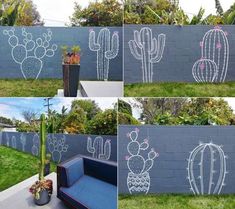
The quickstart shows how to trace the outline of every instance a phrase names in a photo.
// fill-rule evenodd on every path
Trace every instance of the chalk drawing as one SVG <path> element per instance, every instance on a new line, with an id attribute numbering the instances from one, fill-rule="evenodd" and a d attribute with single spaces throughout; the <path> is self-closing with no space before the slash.
<path id="1" fill-rule="evenodd" d="M 33 139 L 33 147 L 32 145 L 31 151 L 34 156 L 39 156 L 39 148 L 40 144 L 39 135 L 38 134 L 34 134 Z"/>
<path id="2" fill-rule="evenodd" d="M 91 51 L 96 51 L 97 53 L 97 79 L 100 80 L 108 80 L 109 76 L 109 64 L 110 60 L 115 58 L 118 55 L 119 51 L 119 37 L 118 32 L 114 32 L 111 39 L 111 36 L 110 31 L 108 28 L 104 28 L 100 30 L 96 41 L 96 34 L 94 30 L 90 30 L 89 35 L 89 47 Z"/>
<path id="3" fill-rule="evenodd" d="M 109 140 L 104 141 L 103 137 L 99 136 L 95 137 L 93 144 L 92 142 L 92 138 L 90 137 L 88 137 L 87 142 L 87 151 L 90 153 L 92 153 L 92 157 L 104 160 L 109 160 L 111 155 L 111 141 Z"/>
<path id="4" fill-rule="evenodd" d="M 160 62 L 163 56 L 165 45 L 166 36 L 167 35 L 163 34 L 158 35 L 158 40 L 155 38 L 153 38 L 152 30 L 148 27 L 144 27 L 139 31 L 135 30 L 134 33 L 134 40 L 131 40 L 127 43 L 129 43 L 129 47 L 132 54 L 137 60 L 141 60 L 142 64 L 142 77 L 143 83 L 152 83 L 153 81 L 153 64 L 156 63 Z"/>
<path id="5" fill-rule="evenodd" d="M 139 129 L 136 128 L 136 129 L 127 134 L 128 139 L 130 139 L 130 141 L 127 146 L 127 150 L 130 156 L 126 156 L 125 158 L 127 161 L 127 166 L 130 172 L 128 174 L 127 181 L 127 185 L 130 193 L 139 193 L 141 192 L 147 194 L 149 190 L 150 186 L 150 181 L 149 170 L 153 167 L 154 161 L 155 158 L 159 156 L 160 155 L 153 150 L 155 149 L 150 149 L 152 150 L 148 153 L 148 157 L 146 160 L 143 156 L 143 155 L 142 151 L 146 151 L 149 147 L 149 143 L 148 139 L 144 139 L 144 141 L 139 143 L 138 139 Z"/>
<path id="6" fill-rule="evenodd" d="M 36 79 L 38 78 L 42 70 L 44 62 L 43 63 L 43 58 L 48 57 L 53 57 L 57 49 L 57 45 L 53 43 L 50 47 L 50 42 L 52 38 L 52 31 L 49 29 L 47 29 L 47 33 L 43 33 L 43 38 L 37 38 L 35 42 L 35 40 L 33 40 L 33 36 L 32 33 L 28 33 L 25 28 L 22 28 L 22 31 L 23 43 L 20 43 L 19 37 L 15 35 L 15 28 L 11 28 L 13 29 L 3 31 L 3 34 L 8 36 L 8 42 L 11 47 L 12 47 L 11 54 L 13 59 L 16 63 L 20 65 L 20 67 L 22 74 L 25 79 L 31 78 Z"/>
<path id="7" fill-rule="evenodd" d="M 26 138 L 25 134 L 22 133 L 20 136 L 20 141 L 22 145 L 22 150 L 24 153 L 25 149 L 26 142 Z"/>
<path id="8" fill-rule="evenodd" d="M 220 194 L 222 189 L 225 185 L 225 178 L 227 173 L 226 162 L 227 157 L 222 149 L 222 146 L 217 145 L 211 142 L 209 143 L 201 143 L 191 152 L 188 161 L 188 166 L 187 168 L 189 184 L 190 184 L 190 189 L 193 193 L 198 195 L 209 194 Z M 205 167 L 208 165 L 210 167 Z"/>
<path id="9" fill-rule="evenodd" d="M 66 138 L 64 134 L 62 137 L 62 138 L 57 139 L 55 135 L 54 134 L 50 134 L 52 135 L 49 135 L 47 139 L 48 145 L 49 150 L 52 156 L 53 161 L 57 163 L 61 162 L 62 154 L 63 152 L 67 152 L 69 147 L 69 145 L 66 145 Z"/>
<path id="10" fill-rule="evenodd" d="M 228 69 L 229 57 L 229 44 L 227 36 L 228 36 L 228 33 L 222 30 L 221 27 L 217 26 L 215 28 L 208 31 L 204 36 L 202 42 L 200 42 L 201 52 L 201 59 L 196 62 L 193 67 L 192 72 L 194 79 L 198 82 L 224 82 L 226 79 Z"/>

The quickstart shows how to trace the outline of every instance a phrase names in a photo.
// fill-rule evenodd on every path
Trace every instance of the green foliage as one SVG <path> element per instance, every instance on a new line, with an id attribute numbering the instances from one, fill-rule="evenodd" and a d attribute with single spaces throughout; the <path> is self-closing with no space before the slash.
<path id="1" fill-rule="evenodd" d="M 126 113 L 120 112 L 118 114 L 118 124 L 129 125 L 140 125 L 141 123 L 136 119 L 132 116 Z"/>
<path id="2" fill-rule="evenodd" d="M 13 121 L 11 119 L 0 116 L 0 123 L 11 125 L 13 125 Z"/>
<path id="3" fill-rule="evenodd" d="M 70 16 L 71 25 L 74 26 L 121 26 L 122 24 L 122 19 L 123 11 L 121 3 L 120 4 L 118 0 L 101 0 L 103 1 L 90 2 L 87 8 L 82 9 L 80 5 L 78 5 L 80 4 L 75 2 L 74 12 L 72 16 L 71 18 Z"/>
<path id="4" fill-rule="evenodd" d="M 132 108 L 130 104 L 120 99 L 118 101 L 118 112 L 121 113 L 125 113 L 131 115 L 132 115 Z"/>
<path id="5" fill-rule="evenodd" d="M 109 109 L 95 115 L 93 119 L 89 121 L 89 122 L 86 129 L 86 133 L 92 134 L 109 135 L 116 135 L 117 133 L 117 111 L 114 109 Z"/>

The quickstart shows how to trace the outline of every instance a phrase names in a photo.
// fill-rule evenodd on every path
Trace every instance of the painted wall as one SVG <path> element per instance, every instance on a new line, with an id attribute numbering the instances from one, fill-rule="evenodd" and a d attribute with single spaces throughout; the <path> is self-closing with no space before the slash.
<path id="1" fill-rule="evenodd" d="M 122 80 L 122 27 L 108 27 L 105 32 L 103 27 L 55 27 L 51 28 L 43 27 L 0 27 L 0 74 L 0 78 L 50 78 L 62 78 L 62 62 L 61 55 L 62 55 L 60 47 L 63 45 L 73 46 L 71 45 L 80 45 L 82 51 L 80 76 L 82 80 L 98 80 L 97 71 L 97 65 L 102 66 L 109 64 L 108 68 L 109 72 L 108 80 Z M 110 49 L 109 58 L 103 60 L 97 63 L 97 52 L 105 52 Z M 92 50 L 89 46 L 89 40 L 94 32 L 95 33 L 94 42 L 96 48 Z M 98 36 L 100 37 L 101 45 L 99 45 Z M 115 51 L 111 51 L 114 47 Z M 98 32 L 103 31 L 103 34 Z"/>
<path id="2" fill-rule="evenodd" d="M 107 136 L 85 135 L 79 135 L 57 134 L 48 134 L 47 139 L 47 153 L 51 153 L 53 161 L 57 162 L 61 162 L 70 158 L 78 154 L 84 155 L 105 160 L 117 161 L 117 136 Z M 0 145 L 7 146 L 37 156 L 39 155 L 39 151 L 40 143 L 39 134 L 35 133 L 30 133 L 8 132 L 0 132 Z"/>
<path id="3" fill-rule="evenodd" d="M 178 26 L 152 25 L 125 25 L 124 30 L 124 77 L 125 83 L 160 82 L 212 82 L 235 81 L 235 28 L 232 26 L 212 27 L 214 26 L 186 26 L 182 27 Z"/>
<path id="4" fill-rule="evenodd" d="M 220 194 L 235 193 L 235 143 L 234 139 L 235 133 L 235 127 L 231 126 L 148 126 L 120 126 L 118 134 L 118 143 L 119 155 L 118 159 L 119 167 L 119 193 L 167 193 L 212 194 Z"/>

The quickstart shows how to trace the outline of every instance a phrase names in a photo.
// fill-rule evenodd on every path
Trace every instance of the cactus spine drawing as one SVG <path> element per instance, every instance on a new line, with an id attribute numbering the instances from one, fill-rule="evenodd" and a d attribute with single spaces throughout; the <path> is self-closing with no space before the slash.
<path id="1" fill-rule="evenodd" d="M 91 51 L 96 51 L 97 53 L 97 79 L 100 80 L 108 80 L 109 76 L 109 63 L 110 59 L 114 59 L 118 54 L 119 50 L 119 37 L 118 32 L 114 32 L 111 38 L 110 30 L 108 28 L 104 28 L 99 31 L 99 33 L 97 38 L 96 40 L 96 35 L 95 31 L 91 30 L 89 34 L 89 47 Z"/>
<path id="2" fill-rule="evenodd" d="M 189 182 L 191 191 L 195 194 L 199 195 L 208 194 L 220 194 L 222 189 L 225 184 L 225 179 L 227 172 L 226 164 L 226 160 L 227 156 L 225 156 L 224 152 L 220 146 L 215 144 L 211 143 L 202 143 L 193 150 L 190 154 L 188 161 L 188 165 L 187 169 Z"/>
<path id="3" fill-rule="evenodd" d="M 99 136 L 94 139 L 94 142 L 92 142 L 92 138 L 88 137 L 87 142 L 87 151 L 90 153 L 92 153 L 92 157 L 95 158 L 105 160 L 109 160 L 111 155 L 111 144 L 110 140 L 106 140 L 104 143 L 104 139 L 100 136 Z"/>
<path id="4" fill-rule="evenodd" d="M 28 33 L 25 28 L 22 28 L 23 43 L 20 43 L 19 37 L 15 35 L 15 30 L 13 27 L 12 29 L 3 31 L 3 34 L 8 36 L 8 42 L 11 47 L 12 47 L 11 54 L 13 59 L 16 63 L 20 65 L 20 67 L 23 77 L 26 79 L 30 78 L 37 79 L 39 76 L 43 67 L 43 58 L 46 57 L 53 57 L 57 49 L 57 45 L 53 43 L 50 47 L 50 42 L 52 38 L 52 31 L 48 28 L 47 33 L 43 33 L 43 38 L 38 38 L 34 42 L 32 33 Z"/>
<path id="5" fill-rule="evenodd" d="M 192 73 L 194 78 L 197 82 L 224 82 L 226 78 L 228 69 L 229 55 L 229 45 L 227 37 L 227 32 L 225 32 L 218 26 L 215 27 L 215 28 L 208 31 L 204 36 L 202 42 L 200 42 L 201 52 L 201 59 L 196 62 L 193 67 Z"/>
<path id="6" fill-rule="evenodd" d="M 153 64 L 156 63 L 160 62 L 162 58 L 165 46 L 165 42 L 166 36 L 167 35 L 163 34 L 158 35 L 158 40 L 155 38 L 153 38 L 152 30 L 147 27 L 145 27 L 140 30 L 140 32 L 135 30 L 134 33 L 134 40 L 130 40 L 129 43 L 129 47 L 132 54 L 137 60 L 141 60 L 142 64 L 142 74 L 143 82 L 145 83 L 149 83 L 153 82 Z"/>
<path id="7" fill-rule="evenodd" d="M 130 140 L 130 141 L 127 146 L 127 150 L 130 156 L 126 156 L 127 164 L 129 171 L 127 179 L 127 185 L 130 193 L 143 193 L 147 194 L 149 190 L 150 186 L 150 180 L 149 171 L 152 167 L 154 162 L 154 159 L 160 155 L 153 150 L 155 149 L 150 149 L 152 150 L 148 152 L 148 156 L 146 160 L 143 156 L 143 155 L 142 151 L 146 151 L 149 147 L 148 139 L 146 139 L 142 142 L 137 141 L 138 139 L 139 129 L 136 129 L 127 134 L 127 136 Z"/>

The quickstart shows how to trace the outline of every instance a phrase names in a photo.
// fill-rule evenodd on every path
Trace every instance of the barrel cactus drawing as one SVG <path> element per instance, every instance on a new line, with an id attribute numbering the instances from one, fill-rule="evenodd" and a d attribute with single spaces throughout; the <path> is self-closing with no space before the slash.
<path id="1" fill-rule="evenodd" d="M 143 193 L 147 194 L 149 190 L 150 186 L 150 179 L 149 172 L 151 168 L 152 168 L 154 163 L 154 159 L 160 155 L 154 151 L 154 149 L 150 150 L 147 155 L 147 159 L 145 159 L 142 152 L 147 150 L 149 147 L 149 143 L 147 138 L 143 142 L 139 142 L 138 139 L 139 129 L 135 129 L 135 130 L 130 132 L 127 136 L 130 140 L 130 141 L 127 146 L 127 150 L 130 156 L 126 156 L 127 164 L 129 171 L 127 179 L 127 185 L 130 193 Z"/>
<path id="2" fill-rule="evenodd" d="M 88 137 L 87 142 L 87 151 L 90 153 L 92 153 L 92 157 L 95 158 L 105 160 L 109 160 L 111 155 L 111 144 L 110 140 L 106 140 L 104 143 L 104 139 L 100 136 L 99 136 L 95 138 L 93 142 L 91 137 Z"/>
<path id="3" fill-rule="evenodd" d="M 132 54 L 137 60 L 141 60 L 142 64 L 142 75 L 143 83 L 149 83 L 153 82 L 153 64 L 156 63 L 160 62 L 163 56 L 163 51 L 164 53 L 166 35 L 164 34 L 160 34 L 158 35 L 158 39 L 154 38 L 153 37 L 152 31 L 149 27 L 145 27 L 138 31 L 134 30 L 134 40 L 131 40 L 127 43 L 129 43 L 129 47 Z"/>
<path id="4" fill-rule="evenodd" d="M 228 69 L 229 57 L 229 44 L 227 36 L 227 32 L 223 31 L 220 26 L 216 26 L 215 28 L 210 30 L 204 35 L 203 39 L 200 43 L 201 51 L 201 59 L 213 62 L 213 67 L 215 62 L 217 69 L 217 74 L 214 79 L 213 81 L 208 80 L 207 82 L 224 82 L 226 78 Z M 205 82 L 204 79 L 198 80 L 194 77 L 197 82 Z"/>
<path id="5" fill-rule="evenodd" d="M 112 36 L 111 35 L 110 31 L 108 28 L 104 28 L 99 31 L 97 38 L 96 39 L 96 34 L 94 30 L 90 30 L 89 37 L 89 47 L 91 51 L 96 51 L 97 53 L 97 79 L 100 80 L 108 80 L 109 76 L 109 65 L 110 60 L 115 58 L 118 54 L 119 50 L 119 37 L 118 32 L 114 32 Z"/>
<path id="6" fill-rule="evenodd" d="M 207 59 L 199 59 L 194 65 L 192 71 L 194 79 L 198 82 L 213 82 L 215 81 L 217 76 L 218 76 L 218 71 L 216 63 L 214 61 Z"/>
<path id="7" fill-rule="evenodd" d="M 226 159 L 227 157 L 224 152 L 221 146 L 215 144 L 211 142 L 209 143 L 200 143 L 190 154 L 188 161 L 188 166 L 187 168 L 189 184 L 190 184 L 190 189 L 193 193 L 198 195 L 209 194 L 220 194 L 222 189 L 225 185 L 225 178 L 227 173 Z"/>

